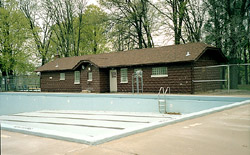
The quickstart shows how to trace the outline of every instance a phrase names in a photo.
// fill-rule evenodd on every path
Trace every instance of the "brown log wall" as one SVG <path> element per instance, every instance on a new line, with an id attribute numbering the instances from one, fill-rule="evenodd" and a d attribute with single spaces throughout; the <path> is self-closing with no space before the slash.
<path id="1" fill-rule="evenodd" d="M 41 91 L 44 92 L 80 92 L 81 90 L 81 85 L 79 84 L 74 84 L 74 71 L 65 71 L 61 72 L 59 71 L 55 71 L 53 72 L 42 72 L 41 75 L 41 82 L 40 80 L 41 86 Z M 65 80 L 60 80 L 60 73 L 65 73 Z M 52 77 L 52 79 L 49 78 Z"/>
<path id="2" fill-rule="evenodd" d="M 81 66 L 76 69 L 76 71 L 80 71 L 80 84 L 74 84 L 74 71 L 62 71 L 46 72 L 42 72 L 41 75 L 41 91 L 44 92 L 80 92 L 83 90 L 89 90 L 89 91 L 98 93 L 103 92 L 108 92 L 109 90 L 109 70 L 107 69 L 103 69 L 99 70 L 99 68 L 89 64 L 85 64 L 85 70 L 81 69 Z M 88 81 L 88 75 L 89 69 L 88 71 L 89 66 L 91 68 L 92 76 L 92 81 Z M 65 80 L 60 80 L 60 73 L 65 73 Z M 49 78 L 52 77 L 52 79 Z"/>
<path id="3" fill-rule="evenodd" d="M 214 68 L 194 68 L 193 75 L 193 79 L 196 80 L 217 80 L 222 79 L 222 68 L 220 67 L 216 67 Z M 195 82 L 194 85 L 194 91 L 195 93 L 200 92 L 204 92 L 219 89 L 222 87 L 222 82 Z M 197 67 L 208 66 L 212 66 L 219 65 L 218 61 L 215 59 L 213 55 L 205 53 L 199 60 L 194 63 L 194 66 Z"/>
<path id="4" fill-rule="evenodd" d="M 183 63 L 181 64 L 170 65 L 165 64 L 159 65 L 158 66 L 159 67 L 167 67 L 168 69 L 168 77 L 151 77 L 152 73 L 152 67 L 157 67 L 157 66 L 142 66 L 132 67 L 128 67 L 128 83 L 121 83 L 121 79 L 120 68 L 117 68 L 117 72 L 118 74 L 117 78 L 118 84 L 117 82 L 118 88 L 118 92 L 132 92 L 132 74 L 134 73 L 134 69 L 142 69 L 143 73 L 143 88 L 144 92 L 158 92 L 161 86 L 162 87 L 170 87 L 172 93 L 191 93 L 191 64 L 187 63 Z M 134 82 L 134 88 L 136 88 L 136 84 Z M 136 79 L 133 80 L 136 81 Z"/>

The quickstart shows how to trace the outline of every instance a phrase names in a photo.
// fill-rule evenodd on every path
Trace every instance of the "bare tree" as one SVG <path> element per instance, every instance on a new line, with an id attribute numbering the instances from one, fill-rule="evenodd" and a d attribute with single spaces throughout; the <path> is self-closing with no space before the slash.
<path id="1" fill-rule="evenodd" d="M 58 50 L 62 56 L 68 57 L 71 56 L 75 56 L 79 55 L 79 47 L 81 35 L 81 32 L 82 14 L 85 8 L 86 4 L 87 3 L 83 0 L 72 0 L 74 1 L 68 0 L 46 0 L 44 4 L 45 4 L 45 9 L 48 13 L 52 20 L 53 25 L 52 29 L 55 36 L 54 38 L 51 38 L 58 48 Z M 79 22 L 75 22 L 75 18 L 79 20 Z M 77 25 L 75 24 L 78 23 Z"/>
<path id="2" fill-rule="evenodd" d="M 41 57 L 42 61 L 42 65 L 44 65 L 48 60 L 49 47 L 51 42 L 52 30 L 51 18 L 48 13 L 40 9 L 41 5 L 39 2 L 40 1 L 21 0 L 20 1 L 20 7 L 23 12 L 28 20 L 29 21 L 29 25 L 32 32 L 33 37 L 35 41 L 38 52 L 38 56 Z"/>
<path id="3" fill-rule="evenodd" d="M 186 11 L 187 0 L 164 0 L 163 2 L 156 4 L 153 3 L 148 0 L 147 0 L 154 8 L 158 10 L 165 20 L 163 23 L 171 27 L 171 28 L 174 32 L 174 40 L 175 44 L 180 44 L 182 40 L 183 43 L 187 42 L 183 39 L 182 33 L 183 24 L 184 20 Z"/>
<path id="4" fill-rule="evenodd" d="M 184 27 L 187 34 L 187 40 L 190 42 L 200 42 L 202 37 L 202 30 L 204 23 L 205 14 L 206 10 L 204 6 L 200 0 L 187 0 L 187 5 L 185 10 L 184 23 Z"/>
<path id="5" fill-rule="evenodd" d="M 137 45 L 138 46 L 133 48 L 150 48 L 154 46 L 154 44 L 151 32 L 153 23 L 150 17 L 153 14 L 150 14 L 150 8 L 149 4 L 147 0 L 128 0 L 124 1 L 114 0 L 101 0 L 101 4 L 111 11 L 111 19 L 115 26 L 116 25 L 121 25 L 114 28 L 112 29 L 114 30 L 123 31 L 126 33 L 122 36 L 117 33 L 119 43 L 123 43 L 121 41 L 122 38 L 126 38 L 126 42 L 130 43 L 127 45 L 131 45 L 130 42 L 135 45 Z M 121 45 L 118 46 L 121 47 Z"/>

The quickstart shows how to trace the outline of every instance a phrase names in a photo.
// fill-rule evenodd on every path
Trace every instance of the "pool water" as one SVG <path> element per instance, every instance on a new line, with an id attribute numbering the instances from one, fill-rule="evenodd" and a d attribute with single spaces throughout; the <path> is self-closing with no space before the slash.
<path id="1" fill-rule="evenodd" d="M 189 119 L 236 106 L 250 103 L 250 98 L 228 97 L 194 96 L 186 96 L 166 95 L 167 107 L 167 112 L 178 113 L 182 115 L 172 115 L 159 113 L 158 104 L 158 95 L 132 95 L 110 94 L 75 94 L 41 93 L 0 93 L 0 120 L 2 128 L 6 130 L 14 131 L 65 140 L 89 144 L 94 145 L 102 143 L 125 136 L 145 131 L 179 121 Z"/>

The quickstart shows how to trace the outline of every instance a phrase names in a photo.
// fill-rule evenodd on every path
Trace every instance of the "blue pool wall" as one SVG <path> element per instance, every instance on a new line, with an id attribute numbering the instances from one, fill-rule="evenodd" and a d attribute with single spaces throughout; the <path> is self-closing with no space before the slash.
<path id="1" fill-rule="evenodd" d="M 24 112 L 30 112 L 44 110 L 74 110 L 97 111 L 111 111 L 134 112 L 138 112 L 159 113 L 158 108 L 158 95 L 138 95 L 116 94 L 73 94 L 69 93 L 65 94 L 61 93 L 0 93 L 0 115 L 6 115 L 19 113 Z M 195 112 L 211 108 L 230 104 L 250 99 L 245 97 L 220 97 L 202 96 L 166 95 L 167 103 L 167 112 L 178 112 L 184 114 Z"/>

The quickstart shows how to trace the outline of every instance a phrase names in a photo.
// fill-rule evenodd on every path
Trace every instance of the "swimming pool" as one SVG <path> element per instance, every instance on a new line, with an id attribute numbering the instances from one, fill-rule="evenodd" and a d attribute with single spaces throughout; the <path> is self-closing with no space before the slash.
<path id="1" fill-rule="evenodd" d="M 140 112 L 159 113 L 158 106 L 158 95 L 142 95 L 100 94 L 74 94 L 40 93 L 0 93 L 0 115 L 5 115 L 18 113 L 23 112 L 29 112 L 41 110 L 76 110 L 99 111 L 111 111 L 134 112 Z M 186 114 L 195 112 L 211 108 L 218 107 L 231 104 L 236 102 L 240 102 L 245 100 L 249 100 L 249 98 L 229 97 L 194 96 L 174 95 L 167 95 L 166 99 L 167 101 L 167 110 L 170 112 L 179 112 L 182 114 Z"/>
<path id="2" fill-rule="evenodd" d="M 250 103 L 250 98 L 228 97 L 194 96 L 187 96 L 167 95 L 167 112 L 181 113 L 183 115 L 171 115 L 159 113 L 158 104 L 158 95 L 141 95 L 107 94 L 78 94 L 44 93 L 0 93 L 0 119 L 3 129 L 50 137 L 60 139 L 96 145 L 111 140 L 136 133 L 141 132 L 162 126 L 179 121 L 192 118 L 239 105 Z"/>

